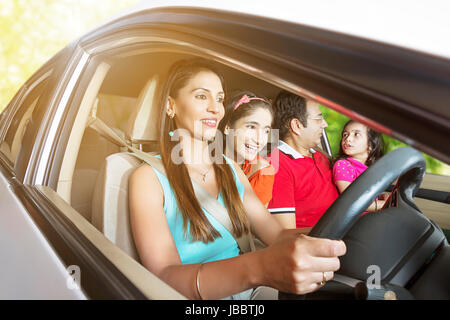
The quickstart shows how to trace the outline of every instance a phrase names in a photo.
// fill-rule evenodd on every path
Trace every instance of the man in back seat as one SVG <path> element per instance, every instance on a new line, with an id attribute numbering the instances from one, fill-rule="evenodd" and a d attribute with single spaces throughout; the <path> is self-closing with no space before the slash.
<path id="1" fill-rule="evenodd" d="M 275 115 L 273 128 L 279 130 L 280 142 L 269 157 L 276 171 L 273 189 L 272 199 L 268 206 L 269 212 L 277 217 L 285 228 L 296 228 L 303 229 L 307 234 L 338 196 L 338 192 L 332 180 L 332 174 L 329 161 L 325 155 L 314 149 L 320 142 L 323 129 L 328 126 L 316 102 L 309 100 L 286 91 L 282 91 L 276 98 L 273 106 Z"/>

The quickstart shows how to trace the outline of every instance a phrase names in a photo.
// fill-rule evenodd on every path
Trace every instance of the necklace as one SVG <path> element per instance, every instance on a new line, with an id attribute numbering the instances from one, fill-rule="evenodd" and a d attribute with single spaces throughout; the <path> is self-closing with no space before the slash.
<path id="1" fill-rule="evenodd" d="M 205 182 L 206 182 L 206 176 L 211 168 L 208 168 L 206 172 L 204 174 L 200 174 L 202 175 L 202 181 Z"/>
<path id="2" fill-rule="evenodd" d="M 210 171 L 212 167 L 208 168 L 204 173 L 197 172 L 199 171 L 194 170 L 194 172 L 198 174 L 202 177 L 202 181 L 203 183 L 206 182 L 206 177 L 209 172 Z"/>

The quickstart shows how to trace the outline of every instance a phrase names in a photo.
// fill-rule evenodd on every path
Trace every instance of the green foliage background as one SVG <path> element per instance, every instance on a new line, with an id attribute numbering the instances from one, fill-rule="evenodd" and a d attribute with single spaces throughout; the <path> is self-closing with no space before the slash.
<path id="1" fill-rule="evenodd" d="M 4 108 L 25 81 L 41 66 L 56 53 L 69 43 L 89 30 L 124 9 L 139 2 L 138 0 L 5 0 L 0 0 L 0 75 L 0 112 Z M 348 118 L 332 110 L 323 107 L 323 112 L 328 122 L 329 126 L 327 130 L 333 152 L 338 153 L 341 130 Z M 431 157 L 425 155 L 427 162 L 427 171 L 431 173 L 450 175 L 450 167 Z M 403 143 L 385 136 L 384 140 L 389 151 L 404 145 Z"/>
<path id="2" fill-rule="evenodd" d="M 328 123 L 327 133 L 330 143 L 334 157 L 339 151 L 339 144 L 341 139 L 341 135 L 343 127 L 349 118 L 331 109 L 321 106 L 321 110 L 324 116 Z M 450 176 L 450 166 L 428 155 L 424 154 L 427 164 L 427 172 L 430 173 Z M 383 134 L 383 138 L 385 145 L 386 153 L 397 148 L 406 146 L 407 145 L 397 140 Z"/>
<path id="3" fill-rule="evenodd" d="M 83 34 L 120 11 L 138 2 L 138 0 L 0 0 L 0 75 L 0 112 L 4 108 L 25 81 L 42 65 L 57 52 Z"/>

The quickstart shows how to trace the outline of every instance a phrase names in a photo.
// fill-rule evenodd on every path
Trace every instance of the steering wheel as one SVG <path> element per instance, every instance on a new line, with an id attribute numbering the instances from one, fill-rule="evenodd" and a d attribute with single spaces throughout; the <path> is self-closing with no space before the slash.
<path id="1" fill-rule="evenodd" d="M 342 240 L 344 237 L 359 219 L 361 215 L 374 200 L 381 193 L 398 178 L 396 191 L 401 199 L 402 206 L 405 204 L 415 210 L 420 212 L 414 203 L 413 198 L 419 187 L 425 174 L 426 164 L 425 160 L 421 153 L 410 147 L 405 147 L 391 151 L 371 166 L 364 172 L 353 182 L 349 186 L 336 200 L 323 215 L 310 232 L 308 236 L 338 240 Z M 306 297 L 306 295 L 293 295 L 280 292 L 279 299 L 301 299 Z M 404 215 L 408 216 L 409 212 Z"/>

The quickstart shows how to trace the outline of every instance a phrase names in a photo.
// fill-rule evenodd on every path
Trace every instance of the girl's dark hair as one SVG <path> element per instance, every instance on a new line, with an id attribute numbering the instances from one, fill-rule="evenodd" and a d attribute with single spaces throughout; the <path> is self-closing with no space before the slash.
<path id="1" fill-rule="evenodd" d="M 385 151 L 384 144 L 381 133 L 374 130 L 367 126 L 364 126 L 367 128 L 368 146 L 369 150 L 368 157 L 365 164 L 369 166 L 376 162 L 380 158 L 384 155 Z M 336 161 L 341 159 L 345 159 L 349 157 L 343 152 L 342 145 L 340 142 L 340 148 L 338 156 L 336 157 Z M 341 133 L 341 138 L 342 140 L 342 135 L 348 125 L 352 123 L 359 123 L 354 120 L 349 120 L 344 126 Z"/>
<path id="2" fill-rule="evenodd" d="M 225 128 L 227 125 L 231 128 L 234 128 L 235 123 L 240 119 L 248 116 L 255 112 L 257 109 L 262 108 L 270 112 L 273 120 L 274 114 L 271 104 L 267 98 L 261 96 L 257 96 L 253 93 L 249 91 L 240 91 L 232 94 L 231 98 L 227 100 L 225 107 L 225 114 L 223 119 L 219 122 L 218 130 L 222 133 L 223 139 L 223 146 L 226 147 L 226 135 L 224 134 Z M 240 104 L 235 110 L 235 106 L 244 95 L 246 95 L 250 98 L 260 98 L 251 100 L 249 102 Z M 265 101 L 259 100 L 262 99 Z"/>
<path id="3" fill-rule="evenodd" d="M 189 232 L 193 241 L 202 241 L 206 243 L 210 242 L 221 235 L 212 225 L 204 213 L 196 197 L 190 177 L 185 163 L 175 164 L 171 158 L 172 150 L 179 142 L 170 140 L 169 131 L 177 130 L 175 121 L 176 115 L 174 119 L 167 117 L 167 101 L 169 96 L 176 98 L 180 89 L 184 88 L 195 75 L 202 71 L 210 71 L 216 74 L 221 81 L 224 89 L 224 83 L 222 74 L 213 64 L 206 60 L 196 58 L 191 60 L 183 60 L 174 64 L 169 72 L 164 92 L 163 100 L 163 106 L 161 110 L 159 123 L 161 124 L 159 141 L 160 147 L 161 158 L 165 168 L 168 179 L 176 198 L 178 207 L 183 219 L 183 227 L 185 232 Z M 232 170 L 228 164 L 223 162 L 214 162 L 213 166 L 218 186 L 231 220 L 234 234 L 238 237 L 250 231 L 250 224 L 245 209 L 238 193 Z"/>

